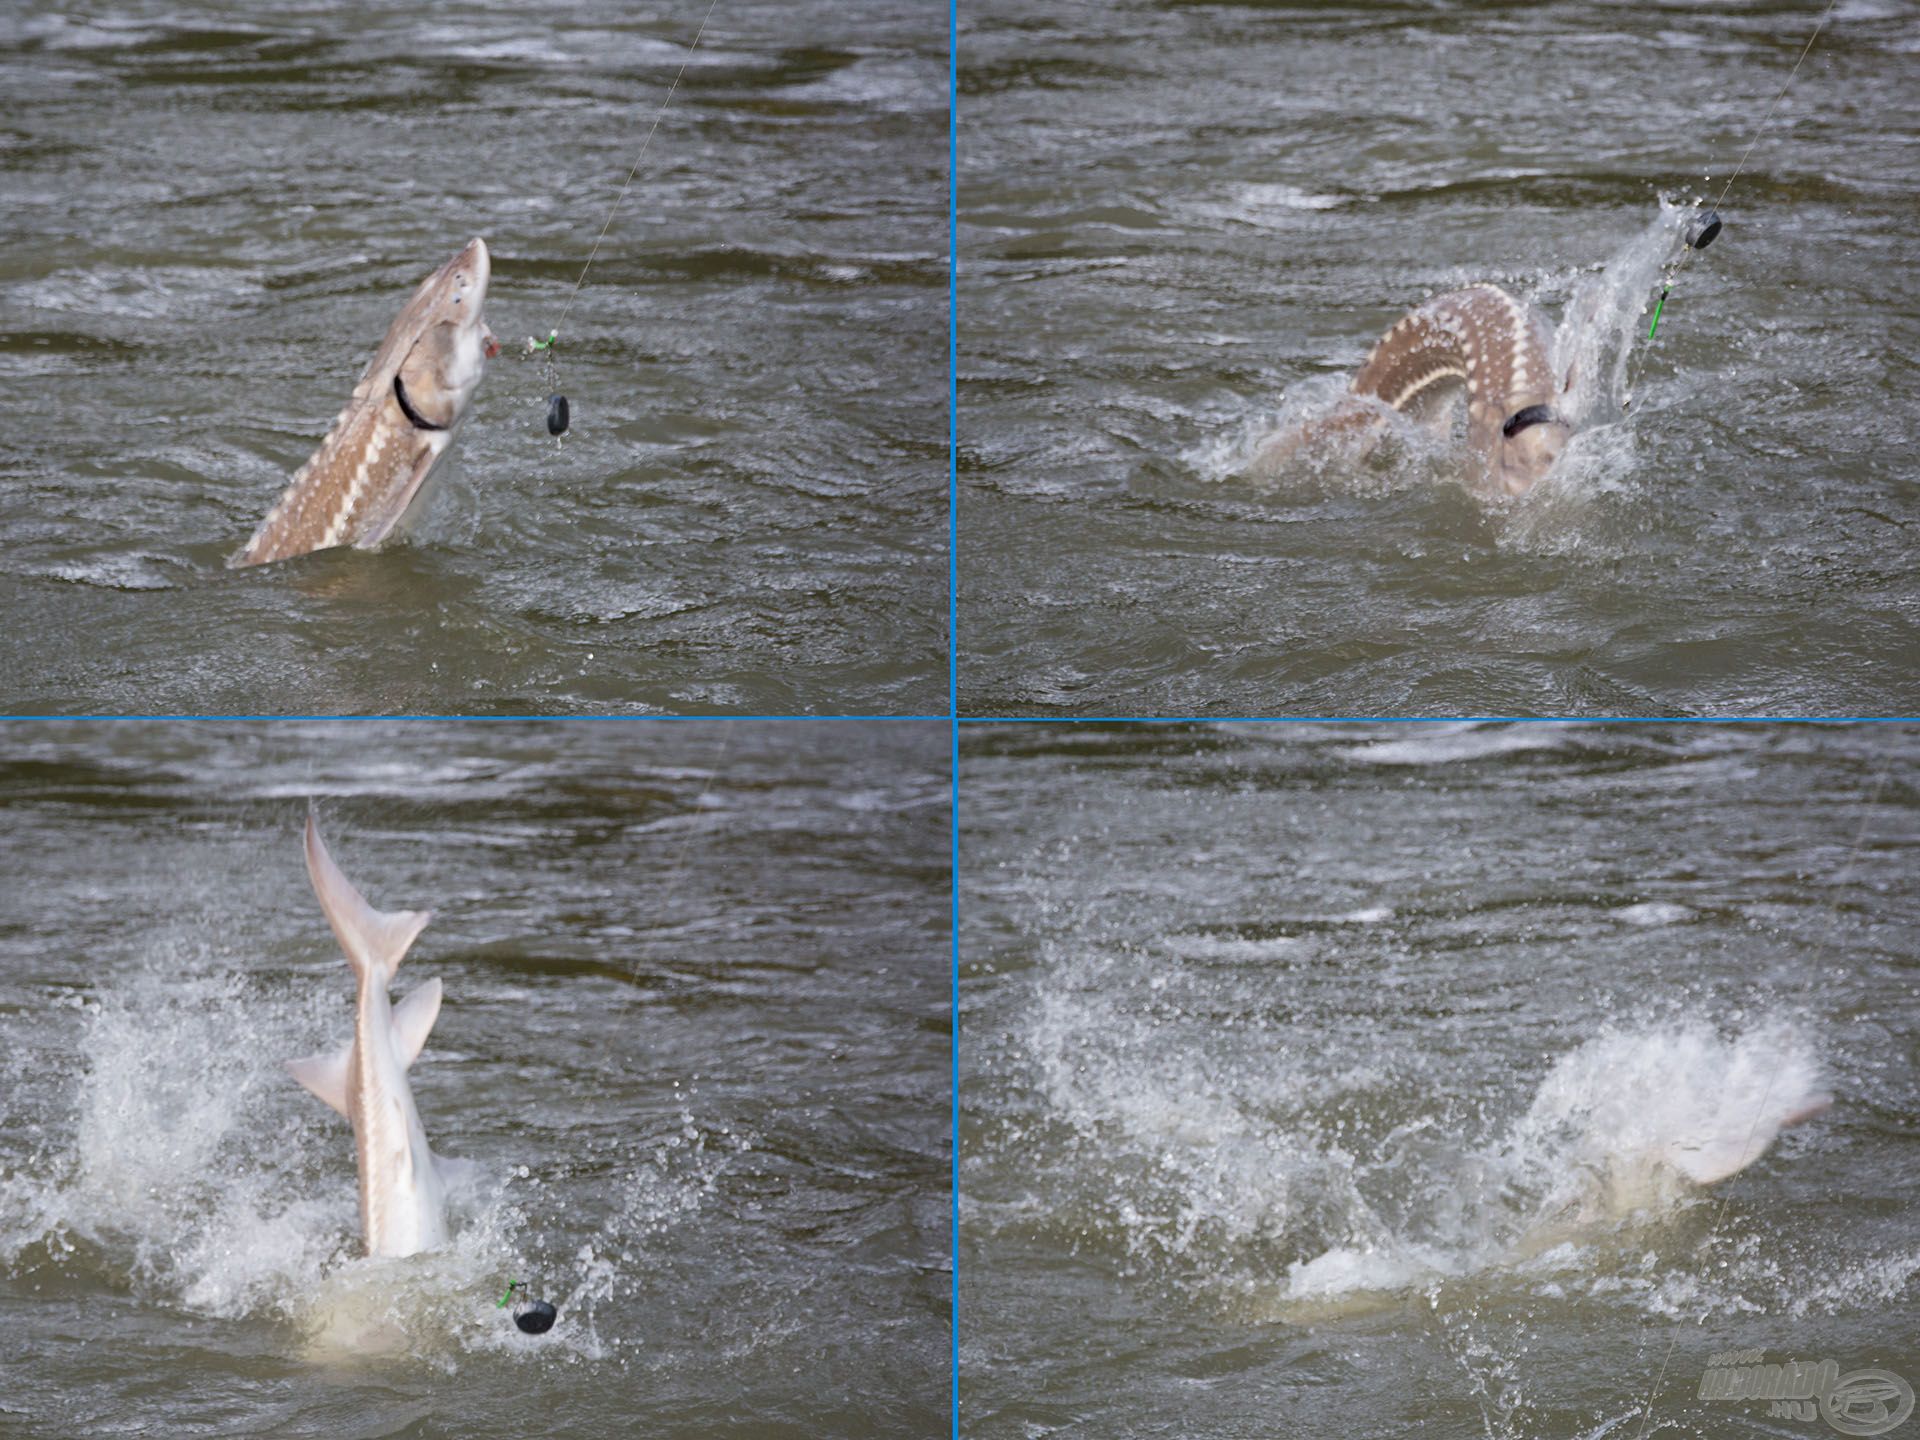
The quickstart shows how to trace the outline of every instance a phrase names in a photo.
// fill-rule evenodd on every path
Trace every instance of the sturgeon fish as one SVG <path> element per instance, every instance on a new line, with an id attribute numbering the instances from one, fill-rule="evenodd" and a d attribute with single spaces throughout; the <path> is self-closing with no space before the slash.
<path id="1" fill-rule="evenodd" d="M 310 814 L 305 831 L 305 859 L 311 882 L 359 985 L 351 1042 L 338 1051 L 286 1062 L 291 1076 L 351 1123 L 357 1163 L 359 1207 L 368 1256 L 401 1257 L 443 1245 L 447 1238 L 444 1217 L 445 1189 L 472 1163 L 436 1156 L 429 1147 L 405 1073 L 423 1048 L 440 1009 L 443 988 L 437 976 L 414 989 L 397 1006 L 389 1003 L 388 987 L 402 957 L 431 918 L 431 911 L 380 912 L 373 909 L 333 862 Z"/>
<path id="2" fill-rule="evenodd" d="M 1495 285 L 1482 284 L 1432 297 L 1396 322 L 1377 342 L 1350 384 L 1350 397 L 1384 403 L 1390 410 L 1436 422 L 1445 420 L 1463 396 L 1467 403 L 1466 440 L 1492 492 L 1508 495 L 1525 494 L 1550 469 L 1571 436 L 1573 426 L 1553 404 L 1568 387 L 1556 384 L 1550 353 L 1552 333 L 1543 316 Z M 1377 441 L 1386 423 L 1374 406 L 1348 400 L 1330 416 L 1285 434 L 1265 449 L 1262 459 L 1282 459 L 1299 449 L 1328 439 L 1358 435 Z"/>
<path id="3" fill-rule="evenodd" d="M 446 449 L 483 372 L 484 364 L 500 347 L 481 317 L 490 275 L 490 256 L 484 239 L 477 238 L 423 281 L 394 322 L 320 447 L 296 474 L 247 544 L 228 560 L 229 567 L 253 566 L 342 545 L 371 550 L 391 536 L 419 495 L 430 469 Z"/>

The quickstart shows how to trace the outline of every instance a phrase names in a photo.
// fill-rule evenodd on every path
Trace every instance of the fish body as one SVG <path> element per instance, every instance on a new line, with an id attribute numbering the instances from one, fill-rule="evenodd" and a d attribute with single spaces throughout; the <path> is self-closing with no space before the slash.
<path id="1" fill-rule="evenodd" d="M 1466 394 L 1468 448 L 1486 465 L 1488 483 L 1495 492 L 1513 495 L 1527 492 L 1556 460 L 1572 429 L 1552 408 L 1557 392 L 1551 358 L 1552 331 L 1541 315 L 1497 286 L 1482 284 L 1436 296 L 1404 316 L 1377 342 L 1351 384 L 1353 394 L 1377 397 L 1393 409 L 1416 417 L 1434 412 Z"/>
<path id="2" fill-rule="evenodd" d="M 445 1191 L 453 1162 L 432 1154 L 407 1079 L 407 1069 L 419 1054 L 439 1012 L 443 990 L 437 977 L 414 989 L 397 1006 L 390 1003 L 387 989 L 402 957 L 429 920 L 432 912 L 378 912 L 372 908 L 333 862 L 310 815 L 305 833 L 305 856 L 311 882 L 358 983 L 353 1038 L 343 1050 L 289 1062 L 286 1068 L 301 1084 L 348 1119 L 354 1137 L 361 1221 L 368 1256 L 402 1257 L 445 1244 Z"/>
<path id="3" fill-rule="evenodd" d="M 1826 1112 L 1833 1105 L 1830 1093 L 1811 1093 L 1794 1098 L 1788 1104 L 1752 1118 L 1730 1117 L 1719 1129 L 1670 1141 L 1658 1150 L 1658 1158 L 1697 1185 L 1709 1186 L 1731 1177 L 1757 1161 L 1783 1130 L 1801 1125 Z"/>
<path id="4" fill-rule="evenodd" d="M 1562 388 L 1556 384 L 1551 355 L 1552 331 L 1540 314 L 1496 286 L 1482 284 L 1432 297 L 1401 318 L 1378 340 L 1350 384 L 1350 397 L 1333 414 L 1281 437 L 1266 448 L 1266 459 L 1283 459 L 1300 448 L 1330 440 L 1378 439 L 1387 421 L 1376 405 L 1419 419 L 1443 420 L 1462 397 L 1467 402 L 1466 444 L 1483 470 L 1485 488 L 1502 495 L 1525 494 L 1550 469 L 1571 436 L 1572 426 L 1553 405 Z"/>
<path id="5" fill-rule="evenodd" d="M 323 442 L 296 474 L 247 544 L 229 560 L 229 567 L 253 566 L 344 545 L 370 550 L 389 538 L 418 499 L 430 469 L 447 448 L 481 377 L 485 360 L 499 348 L 481 316 L 491 272 L 486 241 L 477 238 L 423 281 L 397 317 Z"/>

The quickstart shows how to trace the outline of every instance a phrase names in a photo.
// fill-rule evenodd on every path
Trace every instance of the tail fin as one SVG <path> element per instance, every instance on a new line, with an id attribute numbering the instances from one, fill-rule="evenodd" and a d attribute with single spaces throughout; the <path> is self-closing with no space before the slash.
<path id="1" fill-rule="evenodd" d="M 1662 1152 L 1665 1159 L 1693 1182 L 1702 1186 L 1716 1184 L 1754 1163 L 1771 1146 L 1781 1130 L 1802 1124 L 1825 1112 L 1832 1105 L 1832 1095 L 1815 1092 L 1801 1097 L 1789 1107 L 1747 1119 L 1728 1116 L 1726 1129 L 1706 1137 L 1668 1144 Z"/>
<path id="2" fill-rule="evenodd" d="M 313 888 L 355 974 L 363 983 L 370 978 L 384 984 L 390 981 L 405 953 L 432 916 L 430 911 L 379 912 L 371 907 L 334 863 L 318 833 L 314 817 L 310 810 L 305 833 L 306 862 Z"/>

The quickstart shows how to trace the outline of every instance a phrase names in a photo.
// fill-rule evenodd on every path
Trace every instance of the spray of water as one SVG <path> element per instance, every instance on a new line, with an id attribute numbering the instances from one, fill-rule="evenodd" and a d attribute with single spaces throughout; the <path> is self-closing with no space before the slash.
<path id="1" fill-rule="evenodd" d="M 210 957 L 169 954 L 83 1002 L 74 1076 L 60 1105 L 40 1123 L 41 1150 L 0 1179 L 0 1269 L 130 1292 L 144 1303 L 188 1315 L 261 1321 L 282 1327 L 290 1350 L 311 1362 L 361 1364 L 383 1357 L 450 1370 L 466 1355 L 523 1353 L 575 1361 L 606 1359 L 640 1338 L 601 1334 L 597 1315 L 616 1293 L 645 1277 L 650 1242 L 698 1213 L 748 1137 L 714 1146 L 688 1114 L 681 1137 L 618 1158 L 612 1207 L 591 1227 L 553 1221 L 566 1202 L 524 1164 L 483 1167 L 483 1179 L 449 1194 L 451 1242 L 443 1249 L 395 1261 L 362 1257 L 351 1147 L 341 1123 L 288 1080 L 280 1063 L 338 1027 L 338 994 L 317 988 L 303 998 L 247 982 Z M 536 1338 L 521 1334 L 496 1302 L 506 1277 L 539 1275 L 562 1316 L 554 1331 Z"/>
<path id="2" fill-rule="evenodd" d="M 1597 271 L 1581 278 L 1574 285 L 1554 335 L 1553 362 L 1564 392 L 1561 409 L 1580 428 L 1616 419 L 1630 400 L 1628 368 L 1637 344 L 1646 338 L 1648 308 L 1665 272 L 1685 250 L 1685 227 L 1696 211 L 1692 205 L 1661 198 L 1658 213 L 1641 232 L 1617 249 Z"/>
<path id="3" fill-rule="evenodd" d="M 1346 1052 L 1336 1039 L 1304 1049 L 1281 1034 L 1214 1034 L 1204 1046 L 1179 1042 L 1167 1014 L 1146 1010 L 1124 983 L 1101 983 L 1091 962 L 1070 968 L 1072 983 L 1043 993 L 1026 1032 L 1039 1090 L 1063 1133 L 1048 1143 L 1064 1156 L 1059 1219 L 1082 1240 L 1124 1252 L 1134 1270 L 1220 1299 L 1254 1316 L 1300 1321 L 1403 1303 L 1406 1293 L 1459 1278 L 1601 1290 L 1626 1283 L 1652 1307 L 1665 1302 L 1662 1275 L 1622 1275 L 1661 1247 L 1690 1244 L 1682 1219 L 1703 1210 L 1708 1188 L 1761 1159 L 1785 1128 L 1823 1105 L 1821 1069 L 1806 1023 L 1782 1020 L 1727 1034 L 1697 1020 L 1609 1027 L 1550 1061 L 1523 1108 L 1500 1116 L 1498 1100 L 1449 1095 L 1439 1077 L 1424 1096 L 1384 1058 Z M 1687 1272 L 1677 1252 L 1660 1263 L 1663 1271 Z M 1161 1001 L 1178 1014 L 1184 998 Z"/>
<path id="4" fill-rule="evenodd" d="M 1646 333 L 1648 308 L 1665 272 L 1685 250 L 1685 227 L 1696 212 L 1692 204 L 1661 198 L 1657 214 L 1595 270 L 1572 277 L 1542 275 L 1527 291 L 1529 301 L 1543 306 L 1566 301 L 1553 340 L 1553 366 L 1565 392 L 1559 408 L 1577 426 L 1574 440 L 1548 479 L 1520 501 L 1487 497 L 1487 505 L 1518 511 L 1564 506 L 1568 496 L 1587 496 L 1622 487 L 1634 469 L 1633 421 L 1626 416 L 1630 363 Z M 1273 444 L 1351 404 L 1344 377 L 1319 376 L 1289 388 L 1278 408 L 1264 407 L 1231 432 L 1203 442 L 1181 458 L 1199 474 L 1211 480 L 1240 479 L 1374 492 L 1442 479 L 1469 480 L 1456 432 L 1419 423 L 1380 407 L 1389 438 L 1385 447 L 1358 461 L 1337 439 L 1301 451 Z M 1549 543 L 1565 526 L 1533 525 L 1527 536 Z"/>

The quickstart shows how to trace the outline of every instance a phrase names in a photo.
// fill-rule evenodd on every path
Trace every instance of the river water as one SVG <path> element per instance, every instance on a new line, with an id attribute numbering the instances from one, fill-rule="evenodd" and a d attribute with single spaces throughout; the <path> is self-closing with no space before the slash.
<path id="1" fill-rule="evenodd" d="M 1920 1377 L 1920 1220 L 1912 1189 L 1920 960 L 1920 731 L 1877 728 L 1448 726 L 974 726 L 963 734 L 961 1402 L 967 1436 L 1461 1436 L 1515 1440 L 1640 1435 L 1649 1395 L 1656 1435 L 1834 1433 L 1766 1416 L 1767 1405 L 1696 1398 L 1712 1356 L 1741 1349 Z M 1833 1102 L 1718 1187 L 1695 1188 L 1676 1167 L 1761 1137 L 1824 1094 Z"/>
<path id="2" fill-rule="evenodd" d="M 960 633 L 963 706 L 972 714 L 1226 715 L 1907 714 L 1916 704 L 1915 440 L 1920 439 L 1913 194 L 1920 185 L 1920 51 L 1911 4 L 1842 0 L 1724 203 L 1725 231 L 1681 273 L 1652 344 L 1645 337 L 1660 269 L 1633 264 L 1617 333 L 1624 370 L 1552 477 L 1523 500 L 1488 502 L 1469 492 L 1462 455 L 1406 443 L 1364 466 L 1261 475 L 1249 460 L 1282 418 L 1327 403 L 1394 319 L 1434 292 L 1491 280 L 1562 321 L 1574 291 L 1633 250 L 1659 218 L 1661 192 L 1718 194 L 1812 31 L 1822 3 L 1692 6 L 1621 4 L 1067 4 L 988 0 L 960 7 Z"/>
<path id="3" fill-rule="evenodd" d="M 546 436 L 546 377 L 510 350 L 488 368 L 414 543 L 377 555 L 338 551 L 248 572 L 222 568 L 326 431 L 413 285 L 477 233 L 494 248 L 489 323 L 510 347 L 553 329 L 701 20 L 702 3 L 642 8 L 623 3 L 255 6 L 168 1 L 71 16 L 16 7 L 0 23 L 0 421 L 0 711 L 169 713 L 936 712 L 946 708 L 945 20 L 939 8 L 909 0 L 845 6 L 748 0 L 718 4 L 561 335 L 559 379 L 574 419 L 564 445 Z"/>
<path id="4" fill-rule="evenodd" d="M 0 1435 L 76 1435 L 894 1437 L 946 1433 L 950 1342 L 949 780 L 945 726 L 910 723 L 193 724 L 10 724 L 0 774 L 0 1316 Z M 411 1083 L 434 1148 L 482 1164 L 482 1184 L 455 1206 L 449 1248 L 402 1262 L 362 1260 L 348 1127 L 283 1074 L 280 1061 L 338 1045 L 351 1031 L 352 979 L 304 876 L 299 835 L 310 796 L 339 865 L 380 905 L 438 912 L 400 969 L 396 992 L 438 976 L 445 1003 Z M 523 1336 L 495 1303 L 515 1278 L 560 1308 L 546 1336 Z"/>

